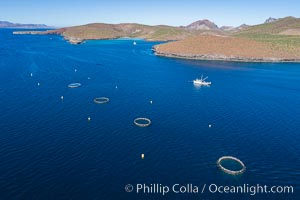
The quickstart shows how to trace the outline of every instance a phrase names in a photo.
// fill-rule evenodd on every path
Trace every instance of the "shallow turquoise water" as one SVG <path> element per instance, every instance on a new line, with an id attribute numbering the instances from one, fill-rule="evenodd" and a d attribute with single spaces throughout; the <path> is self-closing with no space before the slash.
<path id="1" fill-rule="evenodd" d="M 81 45 L 70 45 L 58 36 L 11 35 L 12 30 L 4 29 L 0 31 L 0 135 L 0 199 L 299 199 L 300 179 L 300 134 L 300 64 L 208 62 L 164 58 L 153 55 L 151 47 L 157 43 L 139 40 L 135 47 L 130 40 L 89 41 Z M 124 189 L 125 185 L 139 183 L 172 185 L 178 183 L 199 185 L 216 183 L 222 185 L 293 185 L 295 194 L 267 194 L 254 196 L 231 194 L 227 195 L 221 194 L 169 194 L 165 196 L 158 194 L 142 194 L 126 193 Z M 216 164 L 217 159 L 225 155 L 235 156 L 243 161 L 248 169 L 243 175 L 235 177 L 225 174 L 219 170 Z M 190 81 L 202 75 L 208 76 L 213 86 L 196 88 Z M 136 127 L 132 121 L 137 117 L 149 117 L 152 121 L 151 127 L 143 128 Z M 101 105 L 93 104 L 93 98 L 102 96 L 110 97 L 110 103 Z M 73 89 L 67 88 L 68 84 L 79 81 L 83 86 Z M 141 153 L 145 153 L 145 160 L 141 159 Z M 92 117 L 89 123 L 87 117 Z"/>

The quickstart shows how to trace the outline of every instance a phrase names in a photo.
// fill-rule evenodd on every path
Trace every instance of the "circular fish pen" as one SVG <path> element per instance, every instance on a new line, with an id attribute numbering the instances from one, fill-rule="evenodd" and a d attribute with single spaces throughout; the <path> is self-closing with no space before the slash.
<path id="1" fill-rule="evenodd" d="M 224 156 L 220 158 L 219 158 L 217 162 L 218 167 L 223 171 L 228 174 L 234 175 L 238 175 L 244 173 L 246 169 L 246 167 L 244 163 L 240 160 L 237 158 L 230 156 Z M 234 161 L 240 164 L 242 168 L 243 169 L 237 170 L 231 170 L 226 168 L 222 166 L 221 162 L 225 160 L 229 160 Z"/>
<path id="2" fill-rule="evenodd" d="M 81 86 L 81 83 L 72 83 L 67 86 L 70 88 L 77 88 Z"/>
<path id="3" fill-rule="evenodd" d="M 98 97 L 94 99 L 94 103 L 99 104 L 104 104 L 109 102 L 109 98 L 105 97 Z"/>
<path id="4" fill-rule="evenodd" d="M 151 120 L 147 118 L 137 118 L 134 120 L 134 124 L 137 126 L 142 127 L 146 127 L 150 125 L 151 125 Z"/>

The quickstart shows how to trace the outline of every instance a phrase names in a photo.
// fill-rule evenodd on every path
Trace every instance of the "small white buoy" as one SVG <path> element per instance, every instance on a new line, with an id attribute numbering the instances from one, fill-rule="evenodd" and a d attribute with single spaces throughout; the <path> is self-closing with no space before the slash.
<path id="1" fill-rule="evenodd" d="M 40 86 L 40 83 L 37 83 L 38 86 Z"/>
<path id="2" fill-rule="evenodd" d="M 138 44 L 134 41 L 133 44 L 134 45 Z"/>
<path id="3" fill-rule="evenodd" d="M 30 75 L 32 78 L 33 74 L 33 73 L 31 73 Z"/>
<path id="4" fill-rule="evenodd" d="M 211 126 L 213 125 L 209 124 L 209 128 L 213 127 Z"/>
<path id="5" fill-rule="evenodd" d="M 77 69 L 73 70 L 76 72 L 77 72 Z"/>
<path id="6" fill-rule="evenodd" d="M 150 103 L 151 104 L 154 102 L 151 100 Z"/>
<path id="7" fill-rule="evenodd" d="M 141 158 L 144 159 L 144 154 L 141 154 Z"/>
<path id="8" fill-rule="evenodd" d="M 61 98 L 62 101 L 64 98 L 64 96 L 59 97 Z"/>
<path id="9" fill-rule="evenodd" d="M 115 88 L 117 89 L 119 87 L 116 86 Z"/>
<path id="10" fill-rule="evenodd" d="M 91 121 L 91 117 L 88 117 L 88 121 Z"/>

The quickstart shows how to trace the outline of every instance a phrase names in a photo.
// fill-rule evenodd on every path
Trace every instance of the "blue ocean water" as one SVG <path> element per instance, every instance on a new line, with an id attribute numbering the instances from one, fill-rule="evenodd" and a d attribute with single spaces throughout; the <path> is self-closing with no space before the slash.
<path id="1" fill-rule="evenodd" d="M 158 43 L 139 40 L 134 47 L 132 40 L 89 41 L 81 45 L 70 45 L 59 36 L 13 35 L 11 29 L 0 29 L 0 162 L 0 199 L 28 199 L 32 200 L 65 199 L 226 199 L 300 199 L 300 133 L 300 64 L 288 63 L 241 63 L 183 60 L 158 57 L 152 53 L 151 47 Z M 213 194 L 206 190 L 202 195 L 201 190 L 204 184 L 228 185 L 257 184 L 272 186 L 294 186 L 294 194 L 264 194 L 252 196 L 248 194 Z M 200 187 L 199 194 L 145 194 L 127 193 L 124 189 L 127 184 L 160 184 L 170 186 L 177 183 L 183 185 L 192 184 Z M 244 162 L 247 168 L 244 174 L 237 176 L 227 175 L 217 167 L 216 162 L 220 157 L 226 155 L 235 156 Z M 196 88 L 191 81 L 202 75 L 208 76 L 212 83 L 211 87 Z M 149 117 L 152 121 L 151 126 L 144 128 L 137 127 L 132 122 L 137 117 Z M 102 96 L 110 98 L 110 102 L 102 105 L 95 104 L 92 99 Z M 82 86 L 71 90 L 67 85 L 78 81 Z M 141 160 L 141 154 L 146 156 Z"/>

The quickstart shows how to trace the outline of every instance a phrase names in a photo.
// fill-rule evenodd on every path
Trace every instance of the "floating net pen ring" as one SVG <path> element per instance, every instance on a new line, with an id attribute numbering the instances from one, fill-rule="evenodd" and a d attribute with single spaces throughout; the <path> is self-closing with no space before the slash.
<path id="1" fill-rule="evenodd" d="M 76 88 L 81 86 L 81 83 L 72 83 L 67 86 L 70 88 Z"/>
<path id="2" fill-rule="evenodd" d="M 150 125 L 151 124 L 151 120 L 147 118 L 137 118 L 134 120 L 134 124 L 137 126 L 142 127 L 146 127 Z"/>
<path id="3" fill-rule="evenodd" d="M 109 98 L 105 97 L 98 97 L 94 99 L 94 103 L 101 104 L 108 103 L 110 101 Z"/>
<path id="4" fill-rule="evenodd" d="M 246 168 L 245 164 L 240 160 L 238 158 L 230 156 L 224 156 L 220 158 L 219 158 L 217 162 L 218 167 L 223 171 L 226 173 L 233 175 L 237 175 L 241 174 L 245 172 Z M 221 162 L 224 160 L 230 160 L 235 161 L 239 163 L 241 165 L 242 169 L 238 170 L 230 170 L 222 166 Z"/>

